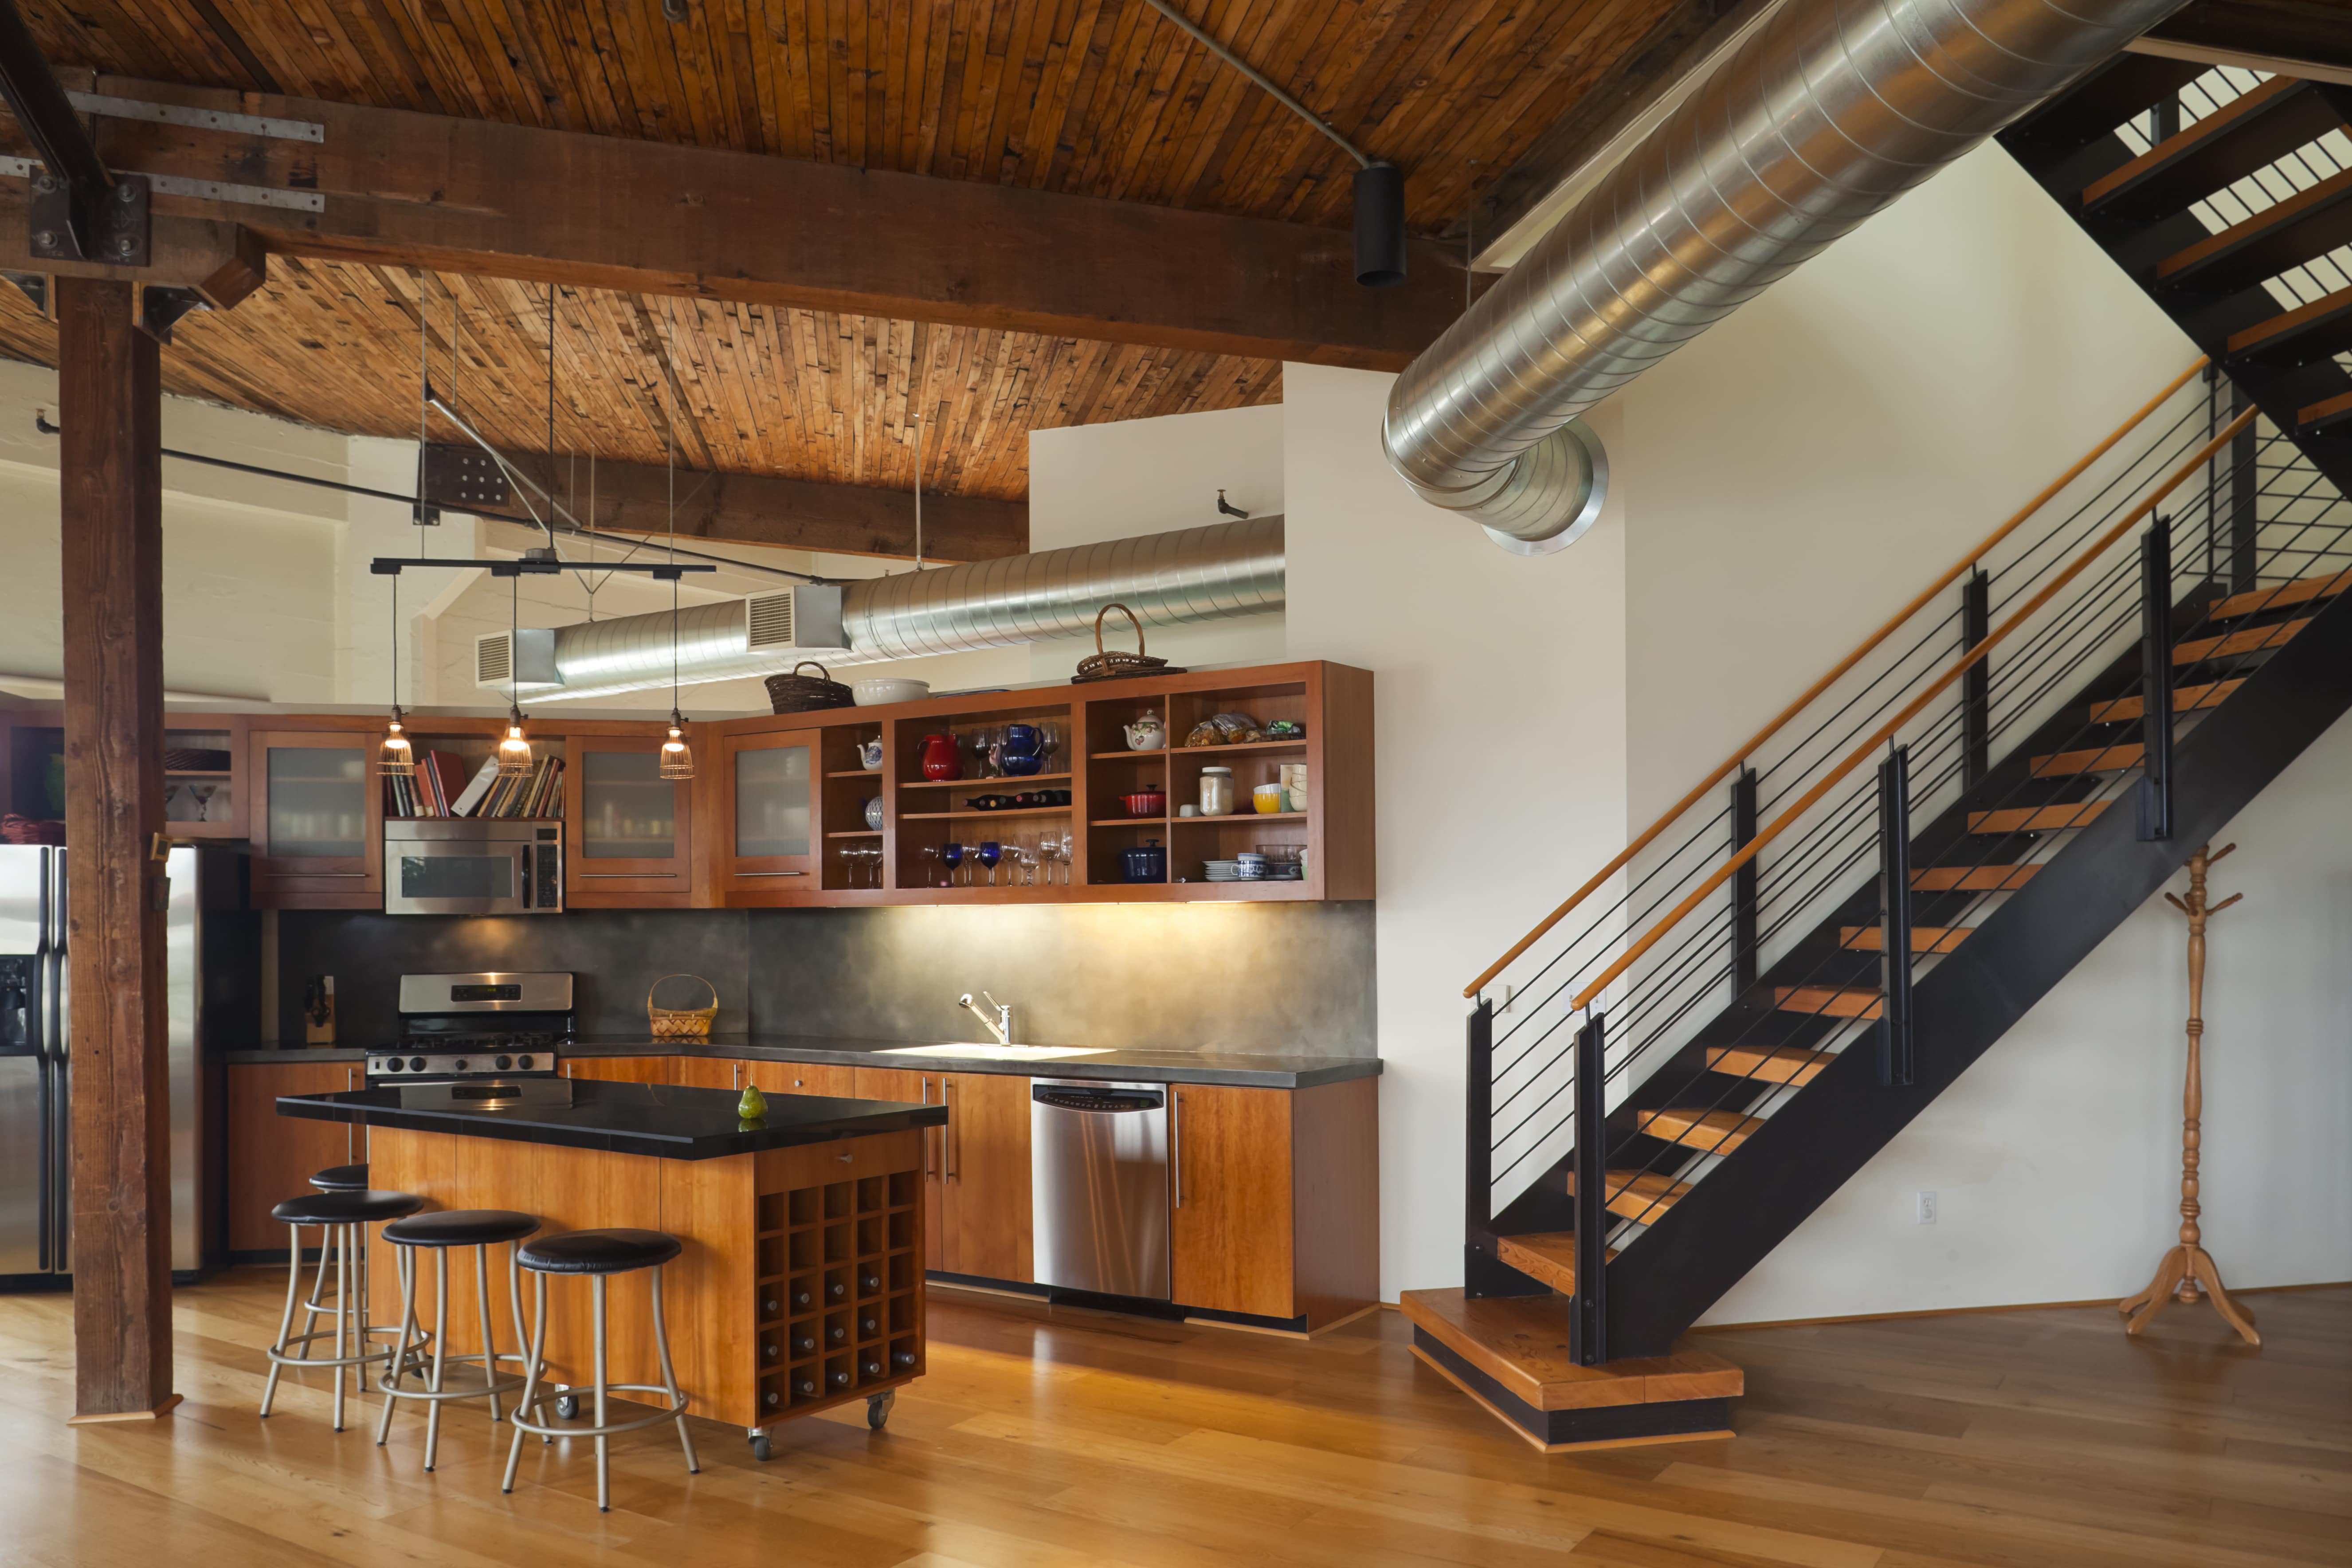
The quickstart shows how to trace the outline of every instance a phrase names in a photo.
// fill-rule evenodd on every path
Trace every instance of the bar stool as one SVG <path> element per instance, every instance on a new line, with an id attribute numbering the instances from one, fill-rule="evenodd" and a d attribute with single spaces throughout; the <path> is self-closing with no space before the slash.
<path id="1" fill-rule="evenodd" d="M 385 1395 L 376 1445 L 386 1443 L 397 1400 L 413 1399 L 427 1403 L 425 1471 L 435 1470 L 442 1405 L 448 1400 L 488 1397 L 493 1424 L 501 1419 L 499 1394 L 524 1386 L 523 1375 L 499 1376 L 496 1364 L 501 1361 L 521 1362 L 524 1338 L 517 1253 L 521 1241 L 540 1229 L 538 1218 L 517 1211 L 460 1210 L 419 1214 L 384 1226 L 382 1241 L 394 1247 L 403 1291 L 403 1315 L 396 1342 L 399 1350 L 375 1385 Z M 448 1249 L 464 1247 L 474 1248 L 477 1301 L 482 1335 L 479 1353 L 447 1354 Z M 429 1248 L 436 1257 L 436 1327 L 430 1369 L 422 1390 L 402 1388 L 404 1373 L 422 1358 L 422 1344 L 416 1341 L 417 1250 Z M 517 1352 L 495 1352 L 488 1283 L 489 1246 L 514 1242 L 507 1270 Z M 444 1390 L 445 1368 L 449 1363 L 478 1363 L 483 1367 L 483 1385 Z"/>
<path id="2" fill-rule="evenodd" d="M 287 1364 L 334 1368 L 333 1426 L 342 1431 L 346 1395 L 343 1368 L 366 1366 L 394 1354 L 393 1348 L 370 1349 L 365 1297 L 355 1289 L 355 1234 L 370 1225 L 405 1217 L 423 1208 L 424 1199 L 397 1191 L 320 1192 L 284 1200 L 272 1210 L 272 1217 L 291 1226 L 289 1278 L 287 1300 L 278 1340 L 268 1352 L 272 1366 L 260 1405 L 261 1417 L 268 1417 L 281 1372 Z M 299 1298 L 302 1228 L 312 1225 L 321 1227 L 321 1247 L 333 1246 L 336 1256 L 336 1294 L 334 1306 L 311 1310 L 331 1311 L 335 1321 L 332 1330 L 310 1328 L 307 1318 L 303 1334 L 293 1333 L 294 1313 L 303 1303 Z M 309 1355 L 310 1342 L 332 1336 L 335 1356 L 313 1360 Z M 347 1334 L 352 1353 L 346 1353 Z"/>
<path id="3" fill-rule="evenodd" d="M 684 1416 L 688 1401 L 677 1386 L 663 1316 L 662 1267 L 681 1254 L 683 1245 L 674 1237 L 654 1230 L 617 1228 L 572 1232 L 529 1243 L 517 1249 L 520 1267 L 536 1275 L 533 1325 L 523 1394 L 509 1421 L 515 1430 L 501 1490 L 512 1492 L 525 1433 L 595 1438 L 598 1510 L 609 1512 L 609 1437 L 675 1419 L 690 1474 L 698 1474 L 698 1464 Z M 576 1389 L 560 1394 L 540 1391 L 547 1314 L 547 1276 L 553 1274 L 590 1276 L 593 1305 L 593 1425 L 585 1427 L 558 1427 L 535 1419 L 539 1405 L 574 1398 Z M 614 1384 L 607 1381 L 607 1285 L 611 1275 L 651 1268 L 651 1307 L 656 1346 L 664 1382 L 661 1385 Z M 605 1401 L 608 1392 L 662 1394 L 667 1407 L 652 1415 L 607 1425 Z"/>
<path id="4" fill-rule="evenodd" d="M 368 1167 L 365 1162 L 328 1167 L 315 1173 L 309 1179 L 309 1184 L 318 1192 L 346 1192 L 369 1190 Z M 339 1310 L 324 1300 L 330 1268 L 334 1260 L 333 1246 L 322 1243 L 313 1288 L 302 1307 L 306 1314 L 304 1327 L 310 1327 L 310 1319 Z M 362 1229 L 359 1248 L 355 1289 L 363 1299 L 367 1294 L 366 1249 L 365 1234 Z M 306 1341 L 303 1347 L 304 1359 L 308 1359 L 309 1347 Z"/>

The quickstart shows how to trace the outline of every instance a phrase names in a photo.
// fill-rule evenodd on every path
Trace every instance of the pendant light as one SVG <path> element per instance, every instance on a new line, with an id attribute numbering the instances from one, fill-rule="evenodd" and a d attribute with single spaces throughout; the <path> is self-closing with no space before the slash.
<path id="1" fill-rule="evenodd" d="M 523 730 L 524 715 L 520 711 L 517 689 L 517 674 L 513 651 L 519 641 L 519 592 L 520 572 L 510 577 L 509 721 L 505 735 L 499 742 L 495 754 L 499 776 L 519 776 L 530 771 L 533 762 L 532 748 Z"/>
<path id="2" fill-rule="evenodd" d="M 404 713 L 397 700 L 398 635 L 399 617 L 398 601 L 399 575 L 392 575 L 393 625 L 391 648 L 391 683 L 393 699 L 387 729 L 380 742 L 378 757 L 379 774 L 391 777 L 408 777 L 414 775 L 415 768 L 412 745 L 404 730 Z"/>
<path id="3" fill-rule="evenodd" d="M 678 646 L 679 578 L 673 574 L 672 629 L 673 633 L 673 707 L 667 738 L 659 752 L 658 777 L 667 780 L 690 780 L 696 775 L 693 754 L 683 734 L 684 721 L 678 704 Z M 675 563 L 675 490 L 674 431 L 670 416 L 665 416 L 665 437 L 668 542 L 671 562 Z M 669 302 L 665 299 L 665 319 L 672 346 L 672 359 L 674 364 L 674 329 L 671 324 Z M 666 414 L 675 413 L 667 384 L 665 390 Z"/>

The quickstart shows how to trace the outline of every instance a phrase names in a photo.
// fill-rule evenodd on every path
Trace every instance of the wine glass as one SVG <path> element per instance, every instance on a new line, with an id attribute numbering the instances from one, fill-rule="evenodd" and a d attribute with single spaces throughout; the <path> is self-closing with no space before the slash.
<path id="1" fill-rule="evenodd" d="M 947 879 L 943 886 L 957 886 L 957 873 L 964 859 L 964 847 L 959 843 L 950 842 L 943 845 L 939 852 L 946 869 Z"/>
<path id="2" fill-rule="evenodd" d="M 1064 885 L 1070 885 L 1074 855 L 1075 841 L 1073 833 L 1066 831 L 1058 841 L 1058 851 L 1064 872 Z"/>
<path id="3" fill-rule="evenodd" d="M 1003 858 L 1003 849 L 999 841 L 984 841 L 978 847 L 977 855 L 980 862 L 988 868 L 990 887 L 996 887 L 996 868 Z"/>
<path id="4" fill-rule="evenodd" d="M 1041 773 L 1052 773 L 1063 771 L 1057 760 L 1062 745 L 1062 731 L 1059 724 L 1051 721 L 1043 721 L 1038 725 L 1042 760 Z"/>

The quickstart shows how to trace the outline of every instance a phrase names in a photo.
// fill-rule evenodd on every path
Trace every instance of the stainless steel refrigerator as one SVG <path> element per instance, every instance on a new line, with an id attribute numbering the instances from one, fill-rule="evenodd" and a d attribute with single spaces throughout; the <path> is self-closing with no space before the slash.
<path id="1" fill-rule="evenodd" d="M 71 1271 L 69 996 L 67 973 L 67 891 L 71 853 L 64 847 L 0 846 L 0 1288 L 63 1279 Z M 192 1276 L 220 1261 L 219 1051 L 237 1042 L 217 1037 L 248 1014 L 258 986 L 257 932 L 245 905 L 243 856 L 227 848 L 179 847 L 169 852 L 166 929 L 167 1031 L 172 1194 L 172 1266 L 176 1275 Z"/>

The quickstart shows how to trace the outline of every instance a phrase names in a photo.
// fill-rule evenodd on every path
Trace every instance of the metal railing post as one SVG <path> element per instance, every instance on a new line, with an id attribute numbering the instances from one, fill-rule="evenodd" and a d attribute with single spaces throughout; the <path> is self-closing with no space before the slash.
<path id="1" fill-rule="evenodd" d="M 2169 520 L 2158 513 L 2141 542 L 2143 763 L 2136 801 L 2136 837 L 2144 842 L 2171 837 L 2172 796 L 2173 670 L 2170 533 Z"/>
<path id="2" fill-rule="evenodd" d="M 1755 984 L 1759 977 L 1759 858 L 1752 858 L 1737 870 L 1733 883 L 1733 936 L 1735 984 L 1741 994 Z M 1735 853 L 1754 837 L 1758 828 L 1758 776 L 1753 769 L 1743 765 L 1732 785 L 1732 848 Z"/>
<path id="3" fill-rule="evenodd" d="M 1991 699 L 1990 694 L 1990 656 L 1971 666 L 1962 677 L 1963 788 L 1973 787 L 1990 773 Z M 1986 639 L 1990 634 L 1990 576 L 1980 565 L 1973 569 L 1964 586 L 1961 640 L 1963 652 Z"/>
<path id="4" fill-rule="evenodd" d="M 1606 1053 L 1604 1017 L 1598 1009 L 1590 1011 L 1577 1037 L 1574 1100 L 1575 1242 L 1576 1266 L 1571 1335 L 1574 1358 L 1580 1365 L 1596 1365 L 1607 1361 L 1606 1275 L 1608 1220 L 1606 1184 Z"/>
<path id="5" fill-rule="evenodd" d="M 2230 578 L 2231 593 L 2245 593 L 2256 588 L 2258 558 L 2259 439 L 2258 424 L 2251 422 L 2234 437 L 2230 448 L 2231 494 L 2230 524 Z M 2243 390 L 2233 382 L 2231 386 L 2232 416 L 2242 415 L 2252 405 Z"/>
<path id="6" fill-rule="evenodd" d="M 1880 1082 L 1885 1086 L 1907 1086 L 1914 1082 L 1910 835 L 1907 749 L 1897 745 L 1879 769 L 1880 876 L 1882 897 L 1882 990 Z"/>
<path id="7" fill-rule="evenodd" d="M 1496 1289 L 1496 1272 L 1502 1268 L 1493 1252 L 1491 1201 L 1493 1180 L 1492 1128 L 1493 1004 L 1481 994 L 1468 1017 L 1464 1139 L 1465 1157 L 1465 1294 L 1472 1299 L 1515 1292 Z"/>

